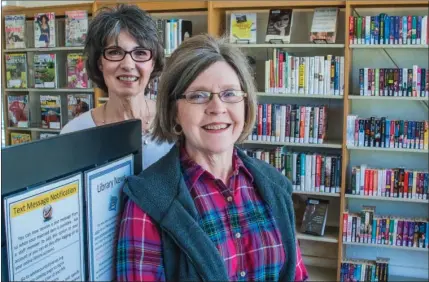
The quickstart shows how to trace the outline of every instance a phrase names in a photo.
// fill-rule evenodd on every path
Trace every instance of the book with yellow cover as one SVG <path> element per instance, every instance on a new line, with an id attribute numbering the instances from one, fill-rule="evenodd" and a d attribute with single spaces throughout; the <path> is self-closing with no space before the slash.
<path id="1" fill-rule="evenodd" d="M 31 135 L 27 133 L 23 133 L 13 132 L 11 134 L 11 145 L 21 144 L 22 143 L 31 142 Z"/>
<path id="2" fill-rule="evenodd" d="M 230 43 L 256 43 L 256 30 L 257 26 L 256 19 L 256 13 L 231 13 L 230 36 Z"/>

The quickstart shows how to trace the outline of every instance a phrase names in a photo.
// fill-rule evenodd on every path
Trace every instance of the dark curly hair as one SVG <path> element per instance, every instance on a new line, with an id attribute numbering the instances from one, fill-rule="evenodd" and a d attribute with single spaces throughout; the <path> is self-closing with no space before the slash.
<path id="1" fill-rule="evenodd" d="M 159 76 L 164 66 L 164 50 L 160 42 L 155 21 L 150 16 L 148 13 L 134 5 L 120 4 L 113 8 L 108 8 L 104 7 L 98 10 L 97 14 L 90 24 L 85 42 L 84 55 L 86 58 L 86 68 L 89 78 L 100 88 L 107 93 L 108 89 L 105 83 L 102 72 L 99 70 L 98 63 L 103 51 L 109 40 L 114 39 L 117 43 L 119 35 L 121 31 L 126 31 L 136 40 L 139 45 L 152 51 L 152 59 L 154 64 L 154 68 L 149 80 L 148 85 L 154 78 Z"/>

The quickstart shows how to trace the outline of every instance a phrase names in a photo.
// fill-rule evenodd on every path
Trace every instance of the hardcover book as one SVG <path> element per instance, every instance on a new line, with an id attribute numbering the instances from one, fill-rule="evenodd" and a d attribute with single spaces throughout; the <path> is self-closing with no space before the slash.
<path id="1" fill-rule="evenodd" d="M 306 207 L 301 227 L 301 232 L 316 235 L 323 236 L 324 234 L 327 217 L 329 201 L 325 200 L 309 198 L 306 203 Z"/>
<path id="2" fill-rule="evenodd" d="M 272 42 L 279 41 L 283 43 L 290 43 L 291 29 L 292 29 L 293 11 L 292 9 L 278 9 L 274 10 L 270 10 L 269 14 L 269 18 L 268 22 L 266 35 L 265 40 L 267 42 Z"/>
<path id="3" fill-rule="evenodd" d="M 5 15 L 5 31 L 6 49 L 26 48 L 25 37 L 25 29 L 26 19 L 25 15 Z"/>
<path id="4" fill-rule="evenodd" d="M 41 110 L 41 114 L 42 128 L 61 129 L 61 101 L 60 96 L 40 95 Z"/>
<path id="5" fill-rule="evenodd" d="M 230 34 L 230 43 L 256 43 L 256 38 L 257 24 L 256 17 L 257 17 L 256 13 L 231 13 Z"/>
<path id="6" fill-rule="evenodd" d="M 82 54 L 73 53 L 69 53 L 67 56 L 67 74 L 68 88 L 88 88 L 88 79 L 87 72 L 86 72 L 84 59 Z"/>
<path id="7" fill-rule="evenodd" d="M 57 84 L 56 65 L 56 54 L 34 54 L 34 72 L 35 88 L 55 88 Z"/>
<path id="8" fill-rule="evenodd" d="M 335 43 L 336 39 L 337 26 L 339 9 L 337 8 L 316 8 L 314 12 L 311 30 L 310 35 L 310 41 L 316 43 Z"/>
<path id="9" fill-rule="evenodd" d="M 29 121 L 29 114 L 28 95 L 21 95 L 17 96 L 9 96 L 7 97 L 8 103 L 8 125 L 11 127 L 24 127 L 24 128 L 28 127 Z"/>
<path id="10" fill-rule="evenodd" d="M 13 54 L 5 54 L 6 66 L 6 80 L 7 88 L 27 88 L 27 58 L 25 53 L 17 53 Z"/>
<path id="11" fill-rule="evenodd" d="M 72 46 L 83 46 L 87 35 L 88 27 L 88 16 L 87 11 L 83 10 L 76 11 L 65 11 L 65 46 L 69 47 Z"/>
<path id="12" fill-rule="evenodd" d="M 55 12 L 50 12 L 48 13 L 39 13 L 35 14 L 34 19 L 34 35 L 35 47 L 56 47 L 55 22 Z"/>

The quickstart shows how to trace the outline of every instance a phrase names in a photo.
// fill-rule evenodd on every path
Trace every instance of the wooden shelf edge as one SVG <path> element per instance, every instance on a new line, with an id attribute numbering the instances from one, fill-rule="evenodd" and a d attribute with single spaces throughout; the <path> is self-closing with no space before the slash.
<path id="1" fill-rule="evenodd" d="M 308 195 L 320 196 L 331 197 L 340 197 L 340 193 L 335 193 L 321 192 L 303 191 L 297 190 L 293 190 L 294 195 L 295 194 Z"/>
<path id="2" fill-rule="evenodd" d="M 394 152 L 398 152 L 417 153 L 422 153 L 427 154 L 428 152 L 428 150 L 421 149 L 417 149 L 397 148 L 392 148 L 372 147 L 361 147 L 351 146 L 347 146 L 348 151 L 349 150 L 353 150 L 372 151 L 379 151 Z"/>
<path id="3" fill-rule="evenodd" d="M 94 88 L 21 88 L 7 88 L 3 90 L 6 92 L 61 92 L 80 93 L 84 92 L 82 93 L 94 92 Z"/>
<path id="4" fill-rule="evenodd" d="M 313 8 L 311 7 L 334 6 L 345 6 L 347 1 L 338 1 L 334 0 L 322 1 L 313 1 L 303 0 L 301 1 L 213 1 L 213 8 L 221 8 L 225 9 L 227 8 L 231 9 L 244 8 L 265 8 L 269 9 L 269 8 L 292 7 L 290 8 L 297 7 L 306 7 Z"/>
<path id="5" fill-rule="evenodd" d="M 294 98 L 303 98 L 322 99 L 337 99 L 341 100 L 345 97 L 341 95 L 334 95 L 314 94 L 311 95 L 307 94 L 285 94 L 279 93 L 261 92 L 257 92 L 257 96 L 260 97 L 275 97 Z"/>
<path id="6" fill-rule="evenodd" d="M 342 147 L 341 143 L 339 142 L 329 142 L 329 141 L 322 144 L 306 143 L 297 143 L 279 142 L 261 141 L 247 140 L 246 140 L 242 143 L 245 144 L 264 145 L 279 146 L 302 147 L 309 147 L 326 148 L 341 149 Z"/>
<path id="7" fill-rule="evenodd" d="M 367 96 L 355 95 L 349 94 L 348 97 L 349 100 L 380 100 L 399 101 L 428 101 L 429 99 L 429 97 L 417 97 L 397 96 Z"/>
<path id="8" fill-rule="evenodd" d="M 35 47 L 27 48 L 8 49 L 4 49 L 3 52 L 6 53 L 16 53 L 35 52 L 47 52 L 66 51 L 83 51 L 84 47 L 82 46 L 72 46 L 68 47 L 64 46 L 59 46 L 59 47 L 39 48 L 33 48 Z"/>
<path id="9" fill-rule="evenodd" d="M 345 194 L 345 197 L 351 199 L 373 200 L 380 201 L 391 201 L 407 203 L 416 203 L 429 204 L 429 200 L 418 199 L 400 198 L 391 197 L 373 196 L 369 196 L 350 194 Z"/>
<path id="10" fill-rule="evenodd" d="M 429 252 L 429 249 L 427 248 L 418 248 L 414 247 L 396 246 L 392 245 L 374 244 L 364 243 L 350 242 L 343 242 L 344 245 L 349 245 L 360 246 L 377 248 L 385 248 L 398 249 L 403 250 L 412 251 Z"/>
<path id="11" fill-rule="evenodd" d="M 23 127 L 6 127 L 5 129 L 9 131 L 30 131 L 47 132 L 58 132 L 58 133 L 62 130 L 60 129 L 50 129 L 46 128 L 30 127 L 25 128 Z"/>
<path id="12" fill-rule="evenodd" d="M 317 49 L 322 48 L 344 48 L 346 44 L 323 44 L 305 43 L 299 44 L 301 43 L 280 44 L 261 43 L 251 44 L 237 44 L 233 43 L 233 45 L 238 47 L 241 48 L 313 48 Z"/>

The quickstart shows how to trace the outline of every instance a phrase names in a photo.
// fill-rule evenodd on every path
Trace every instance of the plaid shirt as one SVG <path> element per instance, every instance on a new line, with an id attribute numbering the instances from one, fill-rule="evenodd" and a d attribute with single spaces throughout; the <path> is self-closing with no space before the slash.
<path id="1" fill-rule="evenodd" d="M 183 175 L 199 214 L 199 224 L 213 242 L 223 258 L 228 275 L 230 280 L 278 280 L 280 271 L 285 262 L 285 255 L 280 233 L 270 212 L 265 206 L 253 185 L 253 178 L 234 150 L 233 165 L 234 174 L 230 177 L 228 187 L 189 158 L 186 152 L 182 147 L 181 152 L 181 162 Z M 117 281 L 141 280 L 165 280 L 162 253 L 162 244 L 159 231 L 149 216 L 145 213 L 132 201 L 128 201 L 125 206 L 119 233 L 117 259 Z M 297 245 L 297 261 L 295 281 L 304 281 L 308 279 L 308 274 L 302 260 L 299 246 Z"/>

